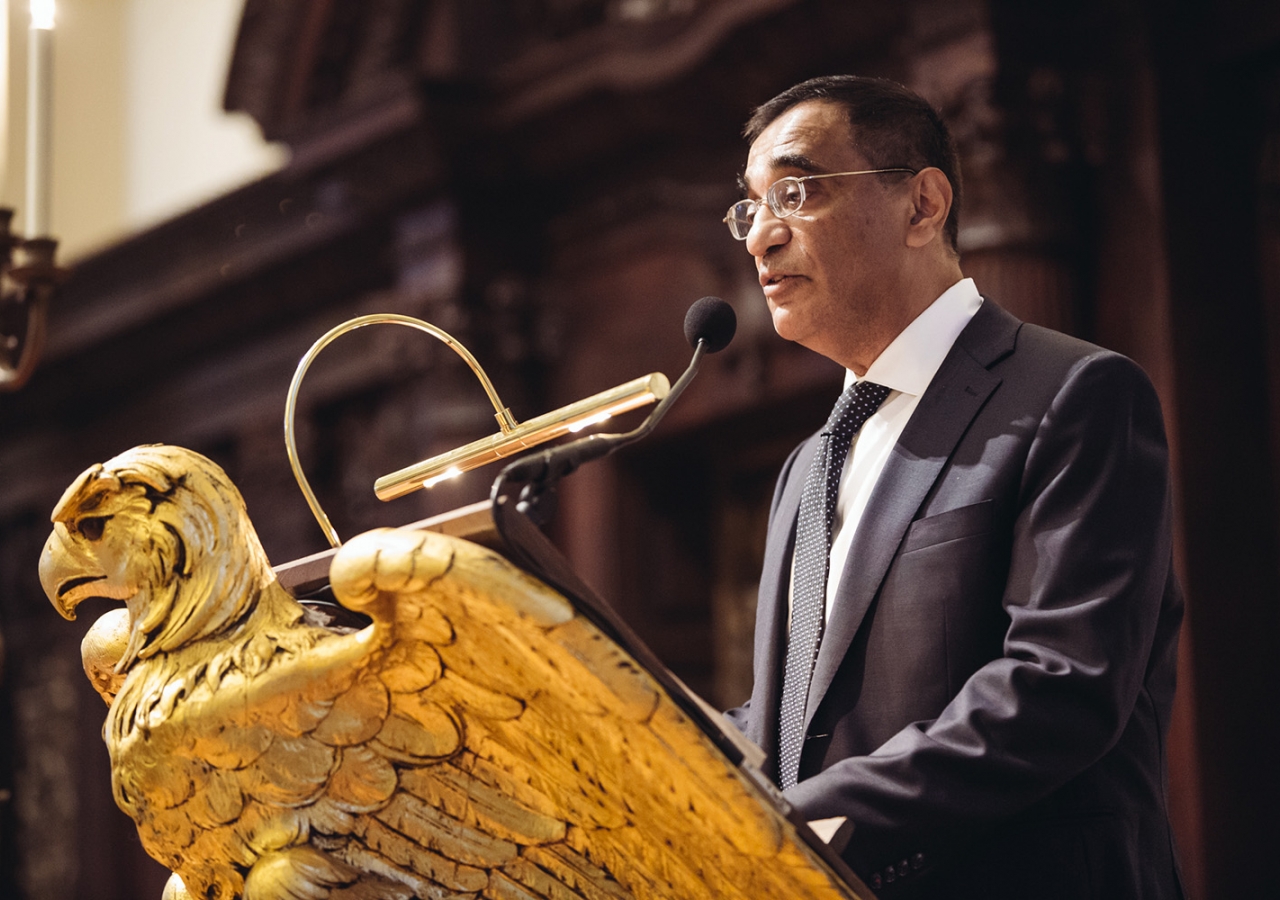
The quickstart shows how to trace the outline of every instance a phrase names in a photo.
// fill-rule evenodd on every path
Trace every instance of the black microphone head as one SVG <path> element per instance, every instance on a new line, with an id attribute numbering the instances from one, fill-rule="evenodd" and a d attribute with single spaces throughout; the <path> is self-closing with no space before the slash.
<path id="1" fill-rule="evenodd" d="M 731 342 L 736 330 L 736 315 L 731 305 L 719 297 L 707 296 L 696 301 L 688 310 L 684 324 L 684 333 L 690 345 L 696 347 L 699 340 L 706 342 L 706 352 L 714 353 L 723 349 Z"/>

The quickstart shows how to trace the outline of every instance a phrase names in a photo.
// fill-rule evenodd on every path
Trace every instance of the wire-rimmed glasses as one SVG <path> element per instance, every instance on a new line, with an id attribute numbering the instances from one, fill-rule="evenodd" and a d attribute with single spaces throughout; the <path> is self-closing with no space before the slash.
<path id="1" fill-rule="evenodd" d="M 781 219 L 795 214 L 801 209 L 806 198 L 805 181 L 845 176 L 905 172 L 915 175 L 917 170 L 905 167 L 885 168 L 822 174 L 799 177 L 790 176 L 777 180 L 766 190 L 764 200 L 773 214 Z M 737 202 L 730 207 L 724 220 L 734 238 L 741 241 L 746 239 L 762 201 L 745 199 Z"/>

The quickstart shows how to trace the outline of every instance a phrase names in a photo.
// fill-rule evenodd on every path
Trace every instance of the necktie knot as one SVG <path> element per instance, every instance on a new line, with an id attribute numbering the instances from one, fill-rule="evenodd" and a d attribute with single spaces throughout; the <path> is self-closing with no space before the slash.
<path id="1" fill-rule="evenodd" d="M 856 432 L 867 418 L 876 411 L 890 392 L 888 387 L 864 380 L 860 380 L 849 386 L 838 399 L 823 430 L 824 435 L 843 431 Z"/>

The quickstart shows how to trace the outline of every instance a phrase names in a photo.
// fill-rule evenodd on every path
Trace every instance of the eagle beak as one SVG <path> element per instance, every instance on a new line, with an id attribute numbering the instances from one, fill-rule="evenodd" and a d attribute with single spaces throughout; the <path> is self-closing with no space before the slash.
<path id="1" fill-rule="evenodd" d="M 66 604 L 61 601 L 65 591 L 61 590 L 61 583 L 65 580 L 61 576 L 59 561 L 66 558 L 65 542 L 62 540 L 61 533 L 64 529 L 59 522 L 46 541 L 41 554 L 39 565 L 39 576 L 42 587 L 54 607 L 65 619 L 74 620 L 75 616 L 74 609 L 75 604 Z"/>
<path id="2" fill-rule="evenodd" d="M 39 575 L 42 587 L 54 607 L 65 619 L 72 620 L 76 618 L 75 607 L 87 597 L 98 595 L 88 586 L 105 579 L 105 574 L 86 574 L 86 562 L 76 550 L 75 546 L 65 538 L 66 526 L 58 522 L 42 550 L 39 566 Z"/>

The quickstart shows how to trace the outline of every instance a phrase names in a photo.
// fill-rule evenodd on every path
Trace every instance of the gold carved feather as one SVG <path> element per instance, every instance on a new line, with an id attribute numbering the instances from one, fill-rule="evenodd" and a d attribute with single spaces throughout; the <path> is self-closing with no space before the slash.
<path id="1" fill-rule="evenodd" d="M 146 850 L 176 873 L 166 895 L 214 900 L 281 898 L 487 898 L 491 900 L 665 898 L 854 898 L 870 894 L 842 879 L 644 669 L 559 593 L 489 549 L 438 533 L 407 529 L 371 531 L 345 544 L 332 561 L 329 580 L 337 600 L 372 623 L 358 630 L 328 627 L 313 616 L 277 583 L 235 489 L 214 463 L 180 447 L 139 447 L 85 472 L 62 496 L 41 563 L 41 580 L 54 605 L 70 619 L 78 602 L 99 595 L 126 603 L 94 624 L 84 642 L 85 672 L 110 705 L 105 729 L 116 801 L 134 819 Z"/>

